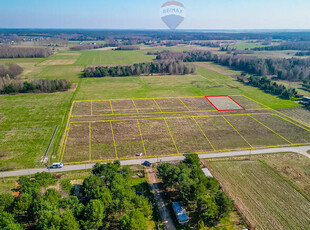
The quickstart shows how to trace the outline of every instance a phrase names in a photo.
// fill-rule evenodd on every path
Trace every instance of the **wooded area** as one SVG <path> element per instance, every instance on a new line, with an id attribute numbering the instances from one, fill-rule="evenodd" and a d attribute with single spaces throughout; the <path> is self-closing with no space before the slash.
<path id="1" fill-rule="evenodd" d="M 200 51 L 196 51 L 186 52 L 181 53 L 177 52 L 164 51 L 159 54 L 156 59 L 161 61 L 168 60 L 181 60 L 185 62 L 206 62 L 210 61 L 215 63 L 235 69 L 243 71 L 247 73 L 261 76 L 268 75 L 272 75 L 277 76 L 280 80 L 297 81 L 310 81 L 310 59 L 299 59 L 293 58 L 289 59 L 269 58 L 261 58 L 253 56 L 235 55 L 227 55 L 229 54 L 222 55 L 214 54 L 208 51 Z"/>
<path id="2" fill-rule="evenodd" d="M 128 166 L 121 167 L 119 160 L 112 163 L 95 165 L 90 176 L 85 179 L 79 191 L 73 188 L 69 181 L 62 181 L 61 185 L 63 190 L 69 194 L 69 196 L 62 196 L 61 193 L 54 188 L 47 188 L 51 185 L 55 185 L 57 181 L 56 177 L 52 174 L 48 173 L 38 173 L 30 177 L 23 176 L 18 179 L 18 186 L 15 190 L 18 195 L 14 196 L 10 193 L 4 193 L 0 194 L 0 228 L 9 230 L 33 229 L 44 230 L 49 229 L 69 230 L 111 229 L 115 229 L 126 230 L 130 229 L 141 230 L 147 230 L 147 220 L 151 218 L 153 213 L 153 209 L 147 196 L 142 196 L 136 195 L 135 188 L 128 183 L 128 179 L 131 178 L 132 172 Z"/>
<path id="3" fill-rule="evenodd" d="M 58 91 L 64 91 L 70 89 L 71 85 L 70 81 L 65 80 L 53 79 L 55 80 L 43 79 L 36 79 L 28 81 L 26 81 L 20 78 L 12 79 L 7 75 L 4 77 L 0 77 L 0 94 L 26 93 L 50 93 Z"/>
<path id="4" fill-rule="evenodd" d="M 145 75 L 145 76 L 154 74 L 165 75 L 175 75 L 194 74 L 197 68 L 193 65 L 186 64 L 181 61 L 177 61 L 175 62 L 160 62 L 142 63 L 130 65 L 120 66 L 104 66 L 88 67 L 83 70 L 83 77 L 87 78 L 92 77 L 104 77 L 109 76 L 113 77 L 122 76 L 136 76 Z"/>
<path id="5" fill-rule="evenodd" d="M 14 47 L 4 46 L 0 46 L 0 58 L 45 58 L 51 55 L 52 55 L 52 51 L 48 48 L 27 47 Z"/>
<path id="6" fill-rule="evenodd" d="M 170 163 L 164 163 L 157 167 L 159 175 L 163 182 L 163 184 L 169 194 L 168 197 L 169 202 L 183 201 L 182 203 L 190 214 L 191 219 L 190 222 L 190 226 L 194 229 L 203 229 L 204 226 L 213 227 L 217 225 L 222 218 L 229 216 L 230 212 L 234 209 L 233 202 L 219 189 L 219 185 L 215 178 L 206 177 L 201 168 L 199 156 L 195 154 L 188 154 L 183 162 L 179 163 L 177 166 Z"/>
<path id="7" fill-rule="evenodd" d="M 4 77 L 8 75 L 9 77 L 14 78 L 19 75 L 23 72 L 23 68 L 16 64 L 12 63 L 8 63 L 4 65 L 0 65 L 0 77 Z"/>

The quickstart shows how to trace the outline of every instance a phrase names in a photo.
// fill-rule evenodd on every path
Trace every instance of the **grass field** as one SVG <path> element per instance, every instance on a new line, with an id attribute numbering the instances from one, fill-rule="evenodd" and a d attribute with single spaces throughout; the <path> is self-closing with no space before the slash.
<path id="1" fill-rule="evenodd" d="M 310 226 L 309 213 L 310 215 L 310 202 L 272 167 L 252 157 L 252 161 L 239 159 L 229 160 L 211 161 L 207 162 L 215 176 L 219 180 L 224 190 L 235 202 L 238 208 L 251 224 L 257 229 L 308 229 Z M 286 161 L 286 164 L 290 164 L 290 159 L 292 155 L 284 158 L 280 154 L 275 157 L 263 157 L 268 163 L 272 162 L 279 167 L 283 166 L 283 162 Z M 296 155 L 295 159 L 294 168 L 296 165 Z"/>
<path id="2" fill-rule="evenodd" d="M 155 57 L 154 55 L 147 55 L 143 54 L 140 50 L 132 51 L 116 51 L 110 50 L 112 51 L 81 51 L 81 56 L 80 56 L 75 64 L 78 65 L 100 65 L 107 64 L 105 65 L 126 64 L 131 64 L 143 62 L 148 62 L 152 61 Z"/>
<path id="3" fill-rule="evenodd" d="M 50 153 L 56 153 L 58 148 L 58 144 L 63 131 L 60 126 L 66 122 L 66 112 L 70 104 L 73 92 L 65 92 L 67 93 L 44 94 L 36 94 L 14 95 L 0 96 L 1 103 L 0 104 L 0 131 L 21 130 L 25 131 L 9 132 L 4 132 L 0 133 L 0 143 L 1 147 L 0 154 L 0 166 L 1 170 L 7 170 L 37 167 L 41 165 L 40 161 L 47 148 L 53 133 L 55 126 L 59 126 L 59 129 Z M 45 127 L 48 129 L 33 129 L 36 128 L 41 128 Z"/>
<path id="4" fill-rule="evenodd" d="M 272 46 L 270 45 L 261 45 L 256 43 L 250 42 L 239 42 L 238 44 L 230 46 L 232 48 L 236 48 L 237 50 L 241 50 L 250 49 L 258 47 L 265 47 Z M 280 43 L 273 43 L 272 45 L 277 45 Z"/>
<path id="5" fill-rule="evenodd" d="M 127 98 L 174 97 L 216 95 L 245 95 L 249 97 L 254 98 L 259 102 L 273 108 L 297 107 L 301 105 L 289 100 L 283 100 L 275 96 L 267 94 L 256 88 L 242 84 L 233 79 L 232 78 L 200 66 L 198 66 L 197 75 L 163 76 L 133 77 L 120 77 L 93 79 L 84 79 L 81 83 L 81 88 L 77 96 L 76 100 L 97 100 L 108 99 Z"/>

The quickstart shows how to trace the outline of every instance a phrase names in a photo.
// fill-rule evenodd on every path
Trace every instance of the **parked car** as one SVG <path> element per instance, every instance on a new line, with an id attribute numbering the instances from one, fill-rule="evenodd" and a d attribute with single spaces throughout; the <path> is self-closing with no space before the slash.
<path id="1" fill-rule="evenodd" d="M 151 165 L 153 164 L 148 161 L 145 161 L 142 165 L 149 167 L 153 166 Z"/>
<path id="2" fill-rule="evenodd" d="M 137 153 L 136 156 L 142 156 L 144 154 L 142 153 Z"/>
<path id="3" fill-rule="evenodd" d="M 62 168 L 63 167 L 63 163 L 53 163 L 51 168 L 55 169 L 58 168 Z"/>

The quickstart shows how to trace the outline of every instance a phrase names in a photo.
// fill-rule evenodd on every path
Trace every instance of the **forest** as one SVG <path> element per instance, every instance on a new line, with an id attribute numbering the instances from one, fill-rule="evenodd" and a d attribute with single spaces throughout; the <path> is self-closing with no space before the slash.
<path id="1" fill-rule="evenodd" d="M 176 165 L 169 163 L 163 163 L 157 167 L 159 176 L 162 180 L 163 185 L 168 193 L 167 201 L 171 202 L 182 201 L 182 204 L 190 215 L 190 227 L 193 229 L 203 229 L 204 226 L 213 227 L 219 223 L 221 219 L 229 216 L 230 212 L 234 210 L 233 202 L 219 189 L 219 185 L 215 178 L 206 177 L 201 168 L 199 156 L 195 154 L 188 154 L 183 162 Z"/>
<path id="2" fill-rule="evenodd" d="M 141 196 L 137 195 L 135 188 L 128 184 L 128 179 L 131 178 L 132 172 L 128 166 L 121 167 L 119 160 L 112 163 L 102 164 L 97 164 L 93 167 L 91 175 L 85 179 L 78 192 L 74 189 L 69 180 L 61 180 L 61 187 L 68 195 L 62 196 L 60 192 L 53 187 L 57 182 L 55 175 L 48 173 L 38 173 L 33 176 L 23 176 L 18 179 L 18 187 L 14 190 L 16 195 L 14 196 L 10 193 L 4 193 L 0 194 L 0 229 L 9 230 L 35 229 L 40 230 L 52 229 L 65 230 L 79 230 L 77 229 L 89 230 L 93 229 L 147 230 L 147 220 L 151 219 L 153 215 L 153 208 L 145 193 Z"/>
<path id="3" fill-rule="evenodd" d="M 284 42 L 279 45 L 275 46 L 259 47 L 254 48 L 251 50 L 260 51 L 265 50 L 269 51 L 280 50 L 310 50 L 310 42 L 308 41 L 300 41 L 296 42 L 297 41 L 293 42 Z"/>
<path id="4" fill-rule="evenodd" d="M 4 77 L 8 75 L 9 77 L 14 78 L 19 75 L 23 72 L 23 68 L 16 64 L 12 63 L 7 63 L 4 65 L 0 65 L 0 77 Z"/>
<path id="5" fill-rule="evenodd" d="M 0 58 L 45 58 L 51 55 L 52 55 L 52 51 L 48 48 L 27 47 L 16 47 L 4 46 L 0 46 Z"/>
<path id="6" fill-rule="evenodd" d="M 193 65 L 187 64 L 180 61 L 174 62 L 160 62 L 142 63 L 130 65 L 120 66 L 122 65 L 116 66 L 106 66 L 86 67 L 83 71 L 82 77 L 86 78 L 95 77 L 106 77 L 108 76 L 115 77 L 122 76 L 120 77 L 131 76 L 142 76 L 140 75 L 146 76 L 155 74 L 164 75 L 175 75 L 194 74 L 196 71 L 196 67 Z"/>
<path id="7" fill-rule="evenodd" d="M 63 91 L 67 90 L 71 88 L 71 84 L 69 81 L 65 80 L 53 79 L 55 80 L 43 79 L 35 79 L 27 81 L 24 80 L 20 78 L 10 78 L 8 74 L 4 77 L 0 77 L 0 94 L 4 94 L 25 93 L 50 93 L 58 91 Z"/>
<path id="8" fill-rule="evenodd" d="M 297 90 L 294 88 L 289 88 L 283 85 L 277 83 L 269 79 L 265 76 L 251 76 L 247 79 L 249 85 L 260 88 L 260 89 L 266 91 L 264 92 L 268 93 L 282 97 L 284 99 L 286 99 L 295 98 L 297 94 Z M 238 81 L 245 83 L 244 79 L 242 77 L 238 77 Z"/>
<path id="9" fill-rule="evenodd" d="M 292 81 L 303 81 L 307 82 L 310 81 L 310 59 L 302 59 L 292 58 L 288 59 L 268 58 L 261 58 L 253 56 L 236 55 L 232 55 L 226 54 L 222 55 L 214 54 L 208 51 L 201 51 L 197 50 L 197 51 L 188 52 L 186 51 L 182 53 L 176 52 L 164 51 L 159 54 L 156 58 L 157 60 L 162 61 L 173 60 L 171 61 L 181 60 L 185 62 L 206 62 L 210 61 L 220 65 L 227 66 L 231 68 L 243 71 L 247 73 L 261 76 L 268 75 L 272 75 L 278 77 L 278 79 Z"/>

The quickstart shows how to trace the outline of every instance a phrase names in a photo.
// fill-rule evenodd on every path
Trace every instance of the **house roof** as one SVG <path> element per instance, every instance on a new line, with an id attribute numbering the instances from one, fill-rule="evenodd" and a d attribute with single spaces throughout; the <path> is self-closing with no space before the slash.
<path id="1" fill-rule="evenodd" d="M 174 202 L 172 205 L 175 213 L 179 221 L 185 221 L 189 219 L 189 217 L 187 213 L 184 208 L 182 208 L 179 202 Z"/>

